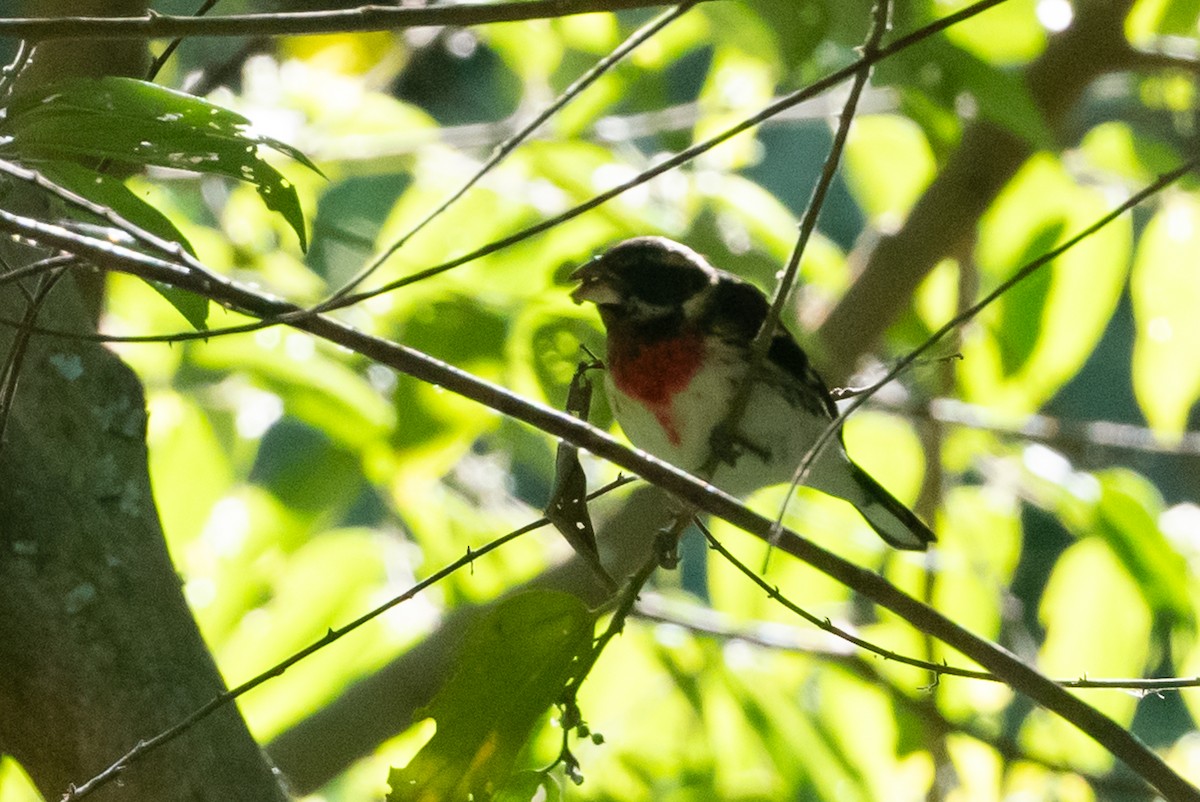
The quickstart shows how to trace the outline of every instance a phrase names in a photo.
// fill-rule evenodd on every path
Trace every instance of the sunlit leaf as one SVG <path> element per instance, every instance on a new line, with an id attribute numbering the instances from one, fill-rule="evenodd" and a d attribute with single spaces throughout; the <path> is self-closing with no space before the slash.
<path id="1" fill-rule="evenodd" d="M 574 48 L 598 55 L 607 54 L 618 42 L 618 26 L 616 17 L 613 13 L 597 12 L 567 16 L 554 19 L 552 23 L 568 46 Z"/>
<path id="2" fill-rule="evenodd" d="M 1131 471 L 1116 469 L 1099 474 L 1101 496 L 1096 510 L 1098 531 L 1137 584 L 1147 603 L 1156 614 L 1164 617 L 1169 625 L 1195 629 L 1195 615 L 1189 596 L 1189 571 L 1185 561 L 1159 528 L 1158 520 L 1165 506 L 1159 493 L 1147 479 Z"/>
<path id="3" fill-rule="evenodd" d="M 961 115 L 984 118 L 1007 130 L 1036 148 L 1056 149 L 1054 137 L 1021 74 L 1000 68 L 957 46 L 948 40 L 934 39 L 882 63 L 877 73 L 881 82 L 905 87 L 909 92 L 920 92 L 946 109 Z"/>
<path id="4" fill-rule="evenodd" d="M 362 449 L 385 438 L 395 422 L 395 412 L 366 379 L 342 363 L 318 353 L 306 334 L 275 332 L 249 340 L 225 337 L 194 345 L 190 353 L 195 365 L 210 370 L 228 370 L 236 367 L 246 373 L 262 388 L 276 394 L 287 412 L 317 428 L 336 441 L 352 449 Z"/>
<path id="5" fill-rule="evenodd" d="M 386 578 L 387 538 L 369 529 L 347 528 L 326 531 L 302 544 L 271 573 L 268 600 L 259 598 L 256 613 L 245 617 L 217 650 L 222 666 L 235 677 L 248 678 L 323 637 L 330 628 L 342 626 L 378 603 L 378 589 Z M 397 652 L 405 630 L 401 626 L 392 631 L 377 626 L 370 637 L 349 650 L 344 643 L 327 647 L 297 665 L 244 701 L 244 711 L 260 738 L 269 738 L 330 699 L 343 687 Z M 266 554 L 280 562 L 278 552 Z"/>
<path id="6" fill-rule="evenodd" d="M 998 488 L 974 486 L 952 488 L 946 496 L 938 523 L 938 557 L 940 569 L 934 588 L 934 605 L 961 625 L 985 637 L 996 639 L 1000 634 L 1006 596 L 1021 553 L 1021 524 L 1018 505 L 1015 499 Z M 979 715 L 987 711 L 997 711 L 1011 700 L 1011 691 L 1001 684 L 976 682 L 947 682 L 938 688 L 939 707 L 943 712 L 955 715 Z M 962 664 L 962 658 L 950 649 L 940 654 L 948 662 Z"/>
<path id="7" fill-rule="evenodd" d="M 1196 0 L 1137 0 L 1126 18 L 1126 32 L 1132 42 L 1140 46 L 1152 46 L 1154 40 L 1164 36 L 1195 36 L 1197 20 L 1200 15 L 1200 3 Z"/>
<path id="8" fill-rule="evenodd" d="M 981 15 L 953 26 L 946 31 L 947 39 L 990 63 L 1002 66 L 1032 60 L 1043 48 L 1046 41 L 1046 31 L 1035 10 L 1040 0 L 1009 0 Z M 968 5 L 965 0 L 955 0 L 955 2 L 941 2 L 936 7 L 940 15 L 949 14 Z"/>
<path id="9" fill-rule="evenodd" d="M 167 167 L 226 176 L 253 184 L 267 207 L 281 214 L 298 236 L 302 248 L 306 246 L 305 224 L 295 189 L 285 177 L 258 154 L 259 145 L 275 150 L 317 172 L 316 166 L 300 151 L 278 140 L 254 132 L 248 118 L 204 100 L 157 85 L 128 78 L 111 77 L 50 86 L 14 99 L 0 125 L 0 137 L 12 137 L 0 150 L 31 161 L 47 159 L 87 161 L 108 159 L 120 162 Z"/>
<path id="10" fill-rule="evenodd" d="M 1079 149 L 1096 167 L 1127 179 L 1140 185 L 1150 183 L 1154 177 L 1177 167 L 1180 162 L 1179 154 L 1173 148 L 1144 131 L 1135 131 L 1128 123 L 1112 121 L 1095 126 L 1085 136 Z"/>
<path id="11" fill-rule="evenodd" d="M 147 441 L 150 473 L 165 533 L 173 547 L 182 549 L 175 554 L 189 554 L 183 548 L 198 536 L 215 503 L 228 489 L 233 480 L 233 467 L 215 432 L 212 422 L 195 400 L 178 393 L 163 390 L 150 396 Z M 195 466 L 204 465 L 204 471 L 196 471 Z"/>
<path id="12" fill-rule="evenodd" d="M 501 603 L 473 627 L 456 662 L 457 669 L 424 712 L 437 722 L 437 733 L 405 768 L 391 770 L 389 802 L 424 802 L 468 798 L 506 780 L 534 725 L 560 696 L 577 660 L 582 658 L 591 646 L 595 617 L 579 599 L 564 593 L 542 591 L 521 593 Z"/>
<path id="13" fill-rule="evenodd" d="M 1047 633 L 1038 658 L 1038 668 L 1050 676 L 1068 678 L 1141 676 L 1150 650 L 1151 615 L 1138 586 L 1107 545 L 1099 539 L 1088 538 L 1069 548 L 1056 564 L 1043 594 L 1038 615 Z M 1022 734 L 1022 742 L 1042 756 L 1099 771 L 1110 765 L 1113 757 L 1068 722 L 1039 709 L 1029 718 Z M 1087 700 L 1119 723 L 1129 724 L 1138 700 L 1131 694 L 1112 693 L 1092 696 Z"/>
<path id="14" fill-rule="evenodd" d="M 918 127 L 909 119 L 895 115 L 867 115 L 855 119 L 846 144 L 845 163 L 847 181 L 859 204 L 872 219 L 883 218 L 885 226 L 895 225 L 902 220 L 935 174 L 934 157 L 927 141 Z"/>
<path id="15" fill-rule="evenodd" d="M 1140 239 L 1130 281 L 1130 290 L 1137 327 L 1132 364 L 1134 392 L 1148 422 L 1157 430 L 1170 437 L 1178 437 L 1186 428 L 1190 410 L 1200 394 L 1200 326 L 1196 310 L 1200 308 L 1200 202 L 1189 195 L 1171 193 L 1144 230 Z"/>
<path id="16" fill-rule="evenodd" d="M 999 305 L 999 312 L 995 330 L 1002 334 L 997 339 L 1002 369 L 1005 375 L 1012 375 L 1018 372 L 1032 354 L 1041 334 L 1042 320 L 1054 275 L 1052 269 L 1044 269 L 1036 272 L 1008 291 Z M 1061 238 L 1064 226 L 1061 219 L 1051 218 L 1045 220 L 1043 228 L 1033 232 L 1025 250 L 1013 263 L 1018 265 L 1028 263 L 1050 250 Z"/>
<path id="17" fill-rule="evenodd" d="M 850 418 L 845 426 L 844 437 L 847 450 L 862 467 L 898 498 L 912 502 L 920 489 L 925 469 L 924 451 L 912 425 L 901 418 L 877 412 L 865 411 Z"/>
<path id="18" fill-rule="evenodd" d="M 717 47 L 698 101 L 702 114 L 694 128 L 693 136 L 696 141 L 702 141 L 725 130 L 740 121 L 749 110 L 755 110 L 771 99 L 777 78 L 775 65 L 755 54 L 733 47 Z M 744 167 L 755 159 L 757 146 L 753 133 L 746 133 L 733 138 L 700 157 L 703 164 L 729 169 Z"/>
<path id="19" fill-rule="evenodd" d="M 544 86 L 563 58 L 564 50 L 560 37 L 552 35 L 551 20 L 530 20 L 502 25 L 488 26 L 481 29 L 481 34 L 490 47 L 497 52 L 508 67 L 526 83 L 539 87 Z"/>
<path id="20" fill-rule="evenodd" d="M 1113 312 L 1123 288 L 1131 245 L 1131 223 L 1123 216 L 1039 270 L 1050 272 L 1050 278 L 1038 277 L 1031 288 L 1013 290 L 984 312 L 979 322 L 965 330 L 959 371 L 966 399 L 1014 414 L 1034 410 L 1075 374 L 1091 354 Z M 976 255 L 987 289 L 1013 274 L 1041 249 L 1083 229 L 1112 206 L 1101 192 L 1078 186 L 1053 157 L 1041 156 L 1031 159 L 999 196 L 982 219 Z"/>
<path id="21" fill-rule="evenodd" d="M 176 243 L 183 251 L 196 256 L 191 244 L 169 219 L 157 209 L 137 196 L 121 180 L 68 161 L 50 161 L 38 165 L 39 171 L 49 180 L 111 210 L 129 222 L 169 243 Z M 186 290 L 182 290 L 156 281 L 147 281 L 149 285 L 175 307 L 195 329 L 205 328 L 209 306 L 208 299 Z M 107 225 L 107 220 L 72 209 L 70 214 Z"/>

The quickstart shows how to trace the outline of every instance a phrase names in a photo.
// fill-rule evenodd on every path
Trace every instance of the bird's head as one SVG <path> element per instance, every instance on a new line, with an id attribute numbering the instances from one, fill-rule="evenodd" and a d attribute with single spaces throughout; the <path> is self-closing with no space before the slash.
<path id="1" fill-rule="evenodd" d="M 574 271 L 569 278 L 580 283 L 570 294 L 575 303 L 590 301 L 596 305 L 606 326 L 651 324 L 669 320 L 695 320 L 708 293 L 718 280 L 717 272 L 701 255 L 683 245 L 665 238 L 647 236 L 623 241 Z"/>

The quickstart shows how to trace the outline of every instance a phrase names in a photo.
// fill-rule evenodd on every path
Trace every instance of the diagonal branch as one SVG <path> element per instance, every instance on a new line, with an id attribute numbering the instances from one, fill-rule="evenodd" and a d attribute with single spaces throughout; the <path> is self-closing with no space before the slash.
<path id="1" fill-rule="evenodd" d="M 1032 145 L 984 118 L 966 125 L 959 144 L 909 214 L 901 229 L 880 238 L 854 284 L 829 314 L 816 333 L 824 349 L 823 373 L 833 384 L 841 384 L 852 371 L 859 357 L 870 348 L 910 300 L 917 287 L 941 259 L 952 254 L 973 232 L 980 217 L 1033 151 Z M 1134 0 L 1088 0 L 1075 4 L 1076 16 L 1071 28 L 1051 39 L 1042 55 L 1024 72 L 1029 93 L 1052 131 L 1059 133 L 1083 91 L 1100 75 L 1127 67 L 1129 48 L 1124 36 L 1124 20 Z"/>
<path id="2" fill-rule="evenodd" d="M 514 151 L 555 114 L 616 65 L 640 45 L 691 9 L 698 0 L 685 0 L 640 28 L 573 82 L 554 100 L 496 147 L 493 153 L 464 184 L 434 208 L 374 258 L 317 308 L 322 309 L 333 306 L 360 285 L 417 234 L 461 198 L 498 164 Z"/>
<path id="3" fill-rule="evenodd" d="M 971 633 L 941 613 L 896 588 L 884 578 L 810 542 L 789 529 L 783 529 L 776 546 L 882 606 L 1005 680 L 1011 687 L 1072 723 L 1107 749 L 1168 799 L 1200 802 L 1200 792 L 1130 732 L 1099 711 L 1057 685 L 1005 649 Z M 773 521 L 672 465 L 622 445 L 610 435 L 570 415 L 536 403 L 417 350 L 367 335 L 327 316 L 297 316 L 293 326 L 418 379 L 435 384 L 558 437 L 645 478 L 693 507 L 718 517 L 764 540 L 772 537 Z M 175 264 L 116 245 L 82 236 L 63 228 L 0 210 L 0 230 L 85 258 L 103 269 L 127 272 L 201 292 L 216 301 L 261 316 L 297 313 L 297 306 L 270 298 L 228 280 L 197 276 Z"/>
<path id="4" fill-rule="evenodd" d="M 414 7 L 402 6 L 363 5 L 356 8 L 322 11 L 263 13 L 228 16 L 193 17 L 152 13 L 134 17 L 73 17 L 0 19 L 0 37 L 17 38 L 36 41 L 50 39 L 149 39 L 203 36 L 220 37 L 309 35 L 380 31 L 429 26 L 466 26 L 568 16 L 595 12 L 642 8 L 666 5 L 660 0 L 512 0 L 508 2 L 451 4 Z"/>

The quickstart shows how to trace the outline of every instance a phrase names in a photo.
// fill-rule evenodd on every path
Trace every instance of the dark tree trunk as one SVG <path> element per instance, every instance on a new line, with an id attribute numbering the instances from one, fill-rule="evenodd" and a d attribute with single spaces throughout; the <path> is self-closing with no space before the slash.
<path id="1" fill-rule="evenodd" d="M 0 454 L 0 749 L 18 759 L 47 799 L 57 799 L 72 783 L 83 783 L 139 742 L 179 721 L 223 689 L 223 681 L 187 607 L 163 537 L 148 478 L 143 391 L 136 377 L 111 351 L 95 343 L 33 335 L 29 342 Z M 235 708 L 229 706 L 162 750 L 149 755 L 96 794 L 95 799 L 149 800 L 281 800 L 287 797 Z M 144 43 L 74 42 L 44 44 L 24 82 L 32 83 L 84 74 L 137 73 L 143 68 Z M 42 325 L 89 333 L 99 304 L 101 282 L 94 276 L 66 276 L 53 290 L 37 321 Z M 106 0 L 53 2 L 28 2 L 27 13 L 144 14 L 145 3 Z M 20 320 L 29 302 L 13 284 L 0 290 L 0 315 Z M 42 202 L 26 187 L 13 187 L 0 196 L 4 208 L 31 210 Z M 40 255 L 8 243 L 1 254 L 10 268 Z M 0 329 L 0 355 L 8 361 L 17 338 L 8 327 Z"/>

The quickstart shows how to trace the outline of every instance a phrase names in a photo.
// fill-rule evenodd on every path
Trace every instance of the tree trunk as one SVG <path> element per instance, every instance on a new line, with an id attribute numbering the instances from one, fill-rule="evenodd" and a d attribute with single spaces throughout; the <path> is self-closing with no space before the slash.
<path id="1" fill-rule="evenodd" d="M 36 336 L 30 336 L 0 452 L 0 748 L 19 761 L 48 800 L 58 798 L 72 783 L 82 784 L 137 744 L 184 718 L 225 687 L 187 606 L 163 537 L 148 478 L 143 393 L 137 378 L 111 351 L 93 342 Z M 133 764 L 116 782 L 96 792 L 96 800 L 283 800 L 287 795 L 232 705 L 162 749 Z M 138 74 L 143 67 L 144 44 L 75 41 L 44 44 L 22 80 L 25 84 L 105 73 Z M 93 331 L 101 284 L 94 275 L 68 275 L 53 288 L 37 323 L 87 333 Z M 105 0 L 53 2 L 28 2 L 29 14 L 136 14 L 145 12 L 145 3 Z M 45 205 L 27 186 L 8 187 L 0 201 L 8 209 L 38 209 Z M 29 299 L 10 283 L 0 294 L 0 315 L 21 319 Z M 0 255 L 11 269 L 46 255 L 8 242 Z M 19 337 L 7 327 L 0 330 L 0 353 L 9 361 Z"/>

